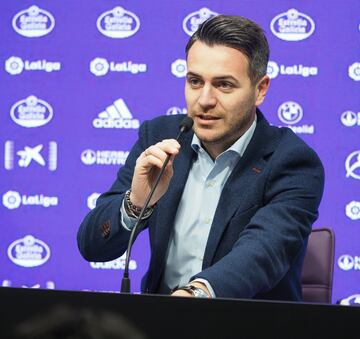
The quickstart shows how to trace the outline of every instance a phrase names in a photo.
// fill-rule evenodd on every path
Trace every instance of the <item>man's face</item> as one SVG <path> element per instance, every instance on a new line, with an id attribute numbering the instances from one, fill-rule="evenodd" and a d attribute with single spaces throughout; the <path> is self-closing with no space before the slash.
<path id="1" fill-rule="evenodd" d="M 209 46 L 197 40 L 190 49 L 187 58 L 187 75 L 185 89 L 185 95 L 188 111 L 188 115 L 194 119 L 194 131 L 204 146 L 213 158 L 229 147 L 249 128 L 255 117 L 256 108 L 263 100 L 269 84 L 269 78 L 266 76 L 256 84 L 252 84 L 248 74 L 249 63 L 247 57 L 236 49 L 220 45 Z"/>

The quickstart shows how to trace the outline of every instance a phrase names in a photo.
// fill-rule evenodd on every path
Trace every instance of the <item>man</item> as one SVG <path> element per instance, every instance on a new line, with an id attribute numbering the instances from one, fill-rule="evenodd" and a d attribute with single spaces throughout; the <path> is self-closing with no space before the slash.
<path id="1" fill-rule="evenodd" d="M 78 235 L 78 242 L 81 253 L 87 260 L 98 261 L 112 260 L 124 253 L 134 222 L 167 155 L 171 155 L 171 160 L 147 210 L 143 225 L 149 228 L 151 251 L 150 267 L 142 282 L 142 291 L 149 293 L 170 293 L 181 296 L 251 298 L 290 300 L 301 300 L 300 274 L 311 225 L 316 220 L 323 189 L 323 168 L 316 154 L 289 129 L 271 127 L 257 108 L 264 100 L 270 82 L 266 72 L 269 53 L 268 43 L 260 27 L 249 19 L 222 15 L 206 20 L 186 45 L 187 71 L 185 93 L 189 116 L 194 119 L 193 133 L 189 133 L 183 138 L 181 147 L 174 138 L 182 116 L 161 117 L 144 123 L 140 128 L 138 140 L 110 190 L 98 199 L 96 208 L 88 214 L 81 226 Z"/>

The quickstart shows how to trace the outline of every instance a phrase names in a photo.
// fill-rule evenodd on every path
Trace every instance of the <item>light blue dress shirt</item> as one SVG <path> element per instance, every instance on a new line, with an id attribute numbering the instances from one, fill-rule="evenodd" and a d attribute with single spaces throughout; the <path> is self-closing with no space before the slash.
<path id="1" fill-rule="evenodd" d="M 201 145 L 201 143 L 195 133 L 192 140 L 192 147 L 198 156 L 192 164 L 189 174 L 179 205 L 175 219 L 174 228 L 170 240 L 161 290 L 171 289 L 177 286 L 182 286 L 187 284 L 192 276 L 200 272 L 202 268 L 203 257 L 207 241 L 214 216 L 222 190 L 229 176 L 246 149 L 253 135 L 256 125 L 256 117 L 249 129 L 230 147 L 213 160 Z M 129 230 L 134 226 L 135 219 L 128 217 L 122 204 L 121 212 L 122 216 L 122 223 L 125 228 Z M 196 281 L 203 282 L 207 287 L 213 297 L 216 297 L 210 283 L 203 279 L 196 279 Z"/>

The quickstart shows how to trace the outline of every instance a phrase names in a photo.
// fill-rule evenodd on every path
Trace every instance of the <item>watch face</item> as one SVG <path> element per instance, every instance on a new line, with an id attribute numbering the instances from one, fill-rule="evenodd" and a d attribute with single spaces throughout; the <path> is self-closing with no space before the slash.
<path id="1" fill-rule="evenodd" d="M 208 295 L 203 290 L 199 288 L 195 288 L 194 290 L 193 288 L 194 294 L 194 296 L 198 298 L 208 298 Z"/>

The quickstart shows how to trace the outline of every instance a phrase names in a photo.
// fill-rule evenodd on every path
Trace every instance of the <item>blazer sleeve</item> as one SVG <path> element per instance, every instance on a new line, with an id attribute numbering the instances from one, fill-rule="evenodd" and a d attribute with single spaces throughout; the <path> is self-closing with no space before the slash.
<path id="1" fill-rule="evenodd" d="M 81 224 L 77 234 L 77 241 L 80 252 L 85 259 L 89 261 L 107 261 L 115 259 L 119 257 L 126 251 L 130 233 L 121 225 L 121 205 L 126 191 L 130 188 L 136 161 L 139 156 L 144 150 L 147 144 L 147 129 L 148 123 L 144 121 L 139 130 L 139 138 L 129 154 L 125 164 L 118 172 L 117 177 L 115 181 L 108 192 L 101 194 L 97 200 L 96 207 L 88 213 Z M 103 233 L 106 226 L 110 232 Z"/>
<path id="2" fill-rule="evenodd" d="M 274 153 L 269 163 L 270 167 L 263 194 L 263 204 L 254 214 L 231 248 L 230 252 L 212 265 L 193 277 L 206 279 L 211 285 L 217 297 L 252 298 L 260 293 L 266 293 L 275 287 L 286 274 L 306 245 L 312 226 L 318 215 L 318 207 L 322 196 L 324 181 L 324 171 L 321 163 L 315 152 L 304 144 L 299 145 L 279 154 Z"/>

